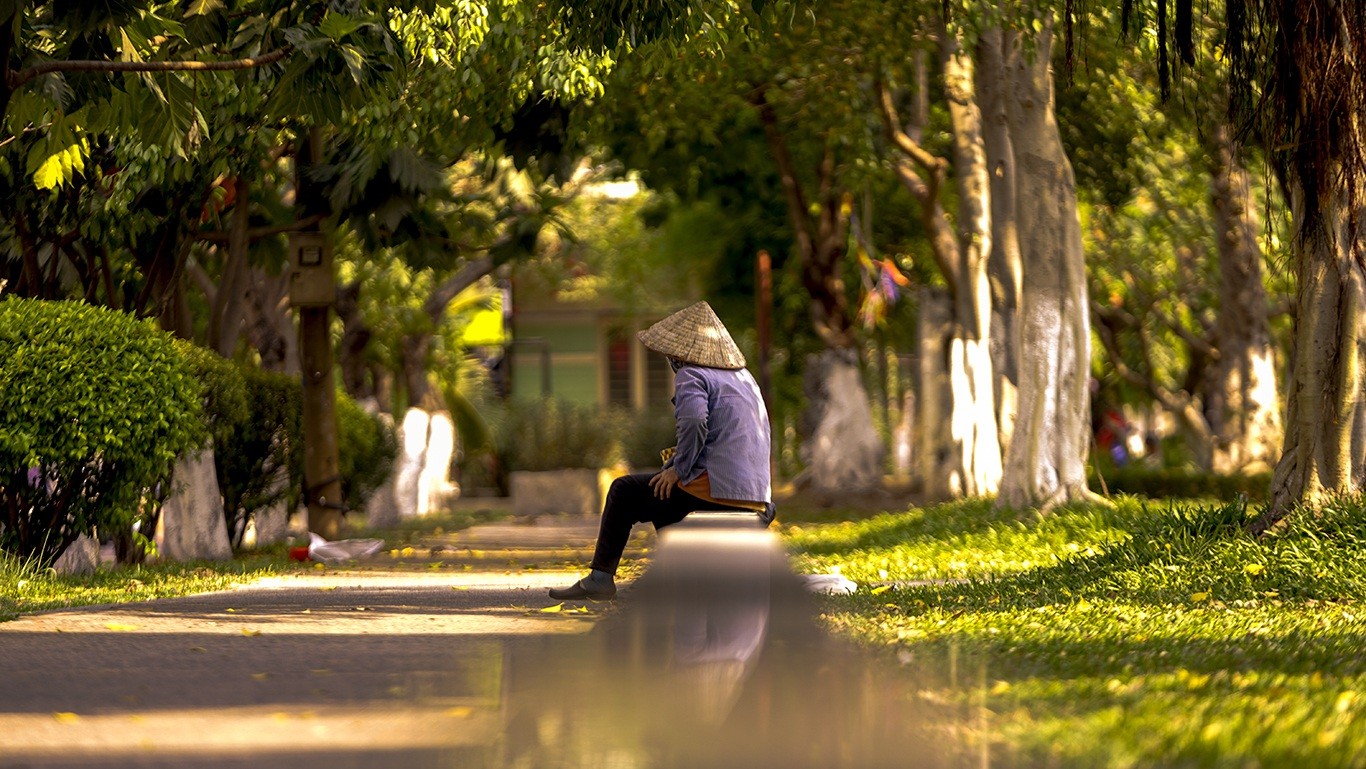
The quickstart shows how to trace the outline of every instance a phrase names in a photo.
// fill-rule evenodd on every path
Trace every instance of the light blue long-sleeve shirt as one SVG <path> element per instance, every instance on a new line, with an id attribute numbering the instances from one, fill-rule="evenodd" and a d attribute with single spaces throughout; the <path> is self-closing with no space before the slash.
<path id="1" fill-rule="evenodd" d="M 677 450 L 671 462 L 682 484 L 687 484 L 707 471 L 712 498 L 772 503 L 770 464 L 770 427 L 764 403 L 756 382 L 747 369 L 729 370 L 684 364 L 676 370 L 674 403 L 677 435 Z"/>

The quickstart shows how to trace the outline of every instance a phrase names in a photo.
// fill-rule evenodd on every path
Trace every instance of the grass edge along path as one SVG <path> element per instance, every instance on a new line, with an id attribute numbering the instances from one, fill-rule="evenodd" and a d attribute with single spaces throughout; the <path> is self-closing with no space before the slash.
<path id="1" fill-rule="evenodd" d="M 25 614 L 75 607 L 117 604 L 191 595 L 224 590 L 265 577 L 306 570 L 324 568 L 322 564 L 294 562 L 288 558 L 288 542 L 236 553 L 232 560 L 104 566 L 87 575 L 60 575 L 49 569 L 42 569 L 0 551 L 0 622 L 10 621 Z M 426 535 L 453 532 L 499 518 L 499 514 L 483 510 L 466 510 L 408 520 L 393 529 L 374 530 L 361 526 L 350 536 L 386 539 L 386 548 L 405 545 Z"/>
<path id="2" fill-rule="evenodd" d="M 979 500 L 890 513 L 847 524 L 787 527 L 786 536 L 798 564 L 810 571 L 838 570 L 851 578 L 884 583 L 825 600 L 825 619 L 837 632 L 901 660 L 919 683 L 919 697 L 936 707 L 948 730 L 973 737 L 1002 766 L 1168 767 L 1366 767 L 1366 528 L 1366 510 L 1354 503 L 1331 504 L 1318 519 L 1306 515 L 1275 536 L 1260 541 L 1243 534 L 1246 504 L 1159 503 L 1126 498 L 1112 510 L 1087 506 L 1065 509 L 1040 522 L 1024 522 Z M 966 577 L 966 582 L 897 589 L 886 583 L 930 577 Z"/>

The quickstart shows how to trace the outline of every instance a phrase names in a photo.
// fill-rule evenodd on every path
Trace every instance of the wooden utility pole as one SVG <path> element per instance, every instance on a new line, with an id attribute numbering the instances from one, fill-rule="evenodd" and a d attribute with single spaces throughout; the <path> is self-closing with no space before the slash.
<path id="1" fill-rule="evenodd" d="M 320 216 L 329 213 L 325 191 L 310 178 L 310 169 L 320 163 L 322 158 L 321 129 L 311 128 L 305 137 L 300 137 L 295 157 L 296 187 L 296 207 L 300 221 L 311 219 L 317 223 L 291 236 L 290 301 L 298 312 L 302 392 L 306 504 L 309 530 L 329 540 L 340 538 L 345 509 L 341 490 L 333 358 L 330 330 L 332 307 L 335 301 L 336 285 L 330 245 Z"/>
<path id="2" fill-rule="evenodd" d="M 767 250 L 760 250 L 757 255 L 756 270 L 756 328 L 758 339 L 758 383 L 771 420 L 772 414 L 771 371 L 771 320 L 773 303 L 772 288 L 771 258 Z"/>

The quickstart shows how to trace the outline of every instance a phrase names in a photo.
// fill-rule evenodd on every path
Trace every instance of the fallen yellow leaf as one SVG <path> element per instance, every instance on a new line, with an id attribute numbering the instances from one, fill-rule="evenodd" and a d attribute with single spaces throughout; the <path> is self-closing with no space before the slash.
<path id="1" fill-rule="evenodd" d="M 1244 566 L 1245 573 L 1255 576 L 1263 572 L 1265 568 L 1262 564 L 1254 563 L 1250 563 Z"/>
<path id="2" fill-rule="evenodd" d="M 253 637 L 261 635 L 262 630 L 253 628 L 244 628 L 240 631 L 244 636 Z"/>
<path id="3" fill-rule="evenodd" d="M 60 723 L 69 724 L 78 722 L 81 718 L 76 713 L 70 712 L 55 712 L 52 714 L 54 719 Z"/>
<path id="4" fill-rule="evenodd" d="M 134 624 L 118 623 L 106 623 L 106 628 L 109 630 L 119 632 L 125 632 L 137 630 L 138 626 Z"/>
<path id="5" fill-rule="evenodd" d="M 886 592 L 891 589 L 891 585 L 881 585 L 871 590 L 871 595 L 878 595 Z"/>
<path id="6" fill-rule="evenodd" d="M 540 610 L 543 613 L 560 613 L 563 609 L 563 603 L 544 608 Z"/>
<path id="7" fill-rule="evenodd" d="M 1209 598 L 1209 592 L 1197 592 L 1190 595 L 1190 600 L 1194 602 L 1203 602 Z"/>

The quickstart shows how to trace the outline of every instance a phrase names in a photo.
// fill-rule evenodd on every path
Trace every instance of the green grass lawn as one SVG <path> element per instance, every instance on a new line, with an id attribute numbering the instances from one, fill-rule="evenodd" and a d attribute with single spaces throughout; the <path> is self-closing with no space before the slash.
<path id="1" fill-rule="evenodd" d="M 1241 504 L 1156 503 L 1126 497 L 1112 509 L 1087 506 L 1061 510 L 1042 520 L 1022 520 L 977 501 L 875 515 L 855 522 L 788 526 L 784 532 L 801 568 L 813 572 L 839 571 L 862 585 L 855 595 L 827 599 L 826 619 L 832 627 L 901 661 L 917 682 L 918 697 L 937 708 L 955 734 L 966 734 L 1002 766 L 1181 767 L 1366 767 L 1366 510 L 1352 504 L 1335 507 L 1260 542 L 1241 532 L 1248 510 Z M 947 579 L 958 581 L 897 588 L 901 581 Z"/>
<path id="2" fill-rule="evenodd" d="M 23 614 L 70 607 L 121 603 L 187 595 L 226 589 L 262 577 L 306 569 L 321 568 L 320 564 L 294 562 L 288 558 L 286 543 L 239 554 L 230 561 L 150 564 L 104 567 L 89 575 L 58 575 L 50 569 L 40 569 L 0 552 L 0 622 L 11 620 Z M 432 533 L 453 532 L 479 523 L 499 519 L 499 513 L 478 509 L 468 509 L 404 521 L 394 529 L 375 531 L 362 528 L 348 536 L 386 539 L 386 547 L 401 547 Z"/>
<path id="3" fill-rule="evenodd" d="M 289 562 L 283 546 L 241 555 L 229 562 L 175 563 L 106 567 L 86 575 L 58 575 L 50 569 L 37 569 L 12 557 L 0 554 L 0 621 L 12 620 L 23 614 L 68 607 L 131 602 L 222 590 L 258 577 L 271 575 L 304 566 Z"/>

